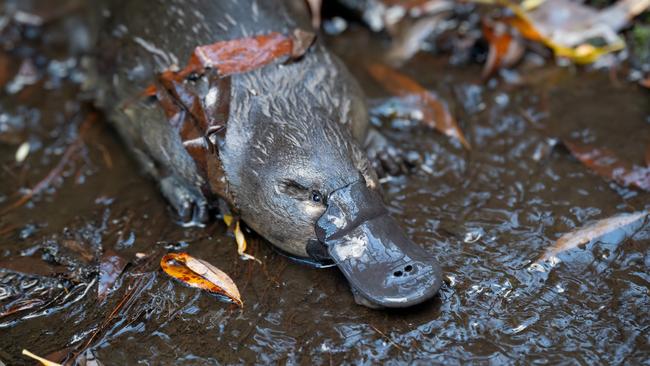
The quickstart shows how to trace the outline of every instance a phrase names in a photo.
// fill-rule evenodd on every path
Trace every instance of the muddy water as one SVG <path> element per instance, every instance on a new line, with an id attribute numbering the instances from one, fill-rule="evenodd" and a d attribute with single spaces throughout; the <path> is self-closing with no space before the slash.
<path id="1" fill-rule="evenodd" d="M 550 67 L 522 74 L 521 85 L 478 81 L 479 66 L 449 67 L 447 59 L 420 54 L 401 69 L 447 101 L 474 149 L 468 152 L 460 144 L 415 123 L 393 98 L 366 75 L 363 60 L 375 60 L 385 45 L 383 40 L 358 27 L 328 41 L 357 75 L 369 97 L 373 123 L 401 149 L 417 151 L 423 158 L 423 167 L 412 175 L 385 179 L 383 186 L 391 210 L 415 241 L 435 255 L 446 272 L 447 282 L 435 300 L 407 310 L 377 311 L 356 305 L 343 277 L 334 269 L 313 269 L 294 263 L 273 251 L 269 244 L 249 233 L 249 251 L 263 263 L 239 260 L 232 236 L 219 221 L 204 229 L 185 229 L 177 225 L 155 185 L 146 179 L 102 118 L 88 120 L 89 108 L 79 100 L 75 72 L 45 71 L 41 83 L 13 95 L 3 92 L 0 101 L 3 142 L 0 146 L 0 207 L 10 206 L 27 187 L 33 187 L 56 166 L 71 144 L 82 143 L 50 187 L 26 204 L 0 216 L 0 261 L 22 255 L 50 253 L 47 242 L 61 248 L 85 248 L 87 273 L 47 279 L 32 264 L 17 271 L 0 270 L 2 312 L 14 301 L 50 301 L 0 319 L 0 360 L 9 365 L 30 363 L 19 354 L 24 347 L 41 356 L 86 343 L 93 346 L 84 356 L 98 359 L 105 364 L 365 364 L 386 363 L 505 364 L 510 363 L 571 364 L 636 364 L 650 362 L 649 224 L 618 245 L 602 243 L 574 250 L 548 272 L 531 271 L 527 267 L 562 234 L 589 221 L 622 212 L 650 209 L 650 195 L 608 183 L 586 169 L 560 147 L 553 147 L 556 138 L 569 137 L 607 146 L 639 165 L 650 137 L 648 92 L 623 81 L 613 82 L 608 74 Z M 181 250 L 208 261 L 229 273 L 238 285 L 245 303 L 242 310 L 216 297 L 182 286 L 157 270 L 156 261 L 167 250 Z M 99 301 L 93 268 L 101 252 L 111 249 L 134 264 L 137 253 L 151 254 L 152 264 L 131 265 L 104 301 Z M 16 164 L 14 154 L 22 141 L 29 141 L 32 148 L 24 163 Z M 65 55 L 52 55 L 47 59 L 65 60 Z"/>

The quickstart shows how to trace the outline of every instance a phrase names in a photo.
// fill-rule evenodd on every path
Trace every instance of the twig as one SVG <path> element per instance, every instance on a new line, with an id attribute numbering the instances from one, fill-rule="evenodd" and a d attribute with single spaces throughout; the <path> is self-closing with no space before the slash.
<path id="1" fill-rule="evenodd" d="M 48 175 L 39 182 L 18 200 L 9 206 L 0 211 L 0 215 L 4 215 L 10 211 L 23 205 L 36 195 L 47 189 L 54 180 L 61 175 L 65 167 L 74 155 L 83 145 L 82 136 L 91 124 L 96 120 L 96 113 L 90 113 L 81 125 L 79 129 L 79 135 L 71 145 L 70 144 L 57 164 L 48 174 Z"/>
<path id="2" fill-rule="evenodd" d="M 400 346 L 395 342 L 388 336 L 375 327 L 373 325 L 369 324 L 370 327 L 387 340 L 398 349 L 401 351 L 404 351 L 402 347 Z"/>

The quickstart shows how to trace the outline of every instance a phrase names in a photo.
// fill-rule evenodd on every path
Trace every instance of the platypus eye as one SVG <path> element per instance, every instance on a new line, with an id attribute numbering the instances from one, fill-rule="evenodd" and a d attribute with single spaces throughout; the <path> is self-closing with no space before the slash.
<path id="1" fill-rule="evenodd" d="M 317 203 L 321 203 L 323 199 L 322 194 L 318 191 L 315 190 L 311 192 L 311 199 L 312 201 Z"/>

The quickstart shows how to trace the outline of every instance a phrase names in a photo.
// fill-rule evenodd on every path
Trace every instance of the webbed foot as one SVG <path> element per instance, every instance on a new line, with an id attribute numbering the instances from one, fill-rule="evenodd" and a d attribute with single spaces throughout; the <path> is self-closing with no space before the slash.
<path id="1" fill-rule="evenodd" d="M 179 217 L 180 224 L 186 227 L 199 226 L 205 226 L 209 220 L 209 206 L 207 201 L 203 195 L 195 189 L 185 184 L 177 178 L 173 176 L 164 177 L 160 182 L 161 190 L 166 199 L 169 201 Z"/>
<path id="2" fill-rule="evenodd" d="M 391 144 L 381 133 L 376 130 L 371 128 L 368 133 L 365 144 L 367 153 L 371 164 L 379 177 L 393 176 L 407 174 L 411 172 L 421 164 L 421 157 L 416 151 L 405 151 Z"/>

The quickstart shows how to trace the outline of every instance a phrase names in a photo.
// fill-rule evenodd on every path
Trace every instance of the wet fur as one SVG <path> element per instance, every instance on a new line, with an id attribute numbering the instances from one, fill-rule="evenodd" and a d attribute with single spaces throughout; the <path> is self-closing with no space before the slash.
<path id="1" fill-rule="evenodd" d="M 320 191 L 323 195 L 363 177 L 371 185 L 376 186 L 376 178 L 359 143 L 366 136 L 367 114 L 361 90 L 338 59 L 318 41 L 302 60 L 292 64 L 270 66 L 232 77 L 231 102 L 225 144 L 219 152 L 231 195 L 245 222 L 260 234 L 282 249 L 295 255 L 306 256 L 305 245 L 314 236 L 314 223 L 324 210 L 324 204 L 311 201 L 311 191 Z M 182 67 L 195 46 L 271 32 L 288 33 L 297 26 L 309 30 L 309 21 L 303 1 L 250 0 L 186 1 L 157 0 L 153 1 L 109 1 L 112 17 L 105 19 L 99 48 L 100 104 L 110 111 L 112 121 L 148 172 L 159 180 L 172 176 L 194 194 L 200 194 L 200 187 L 205 184 L 197 173 L 193 161 L 185 151 L 177 133 L 170 128 L 162 110 L 155 104 L 131 103 L 159 72 L 175 63 Z"/>

